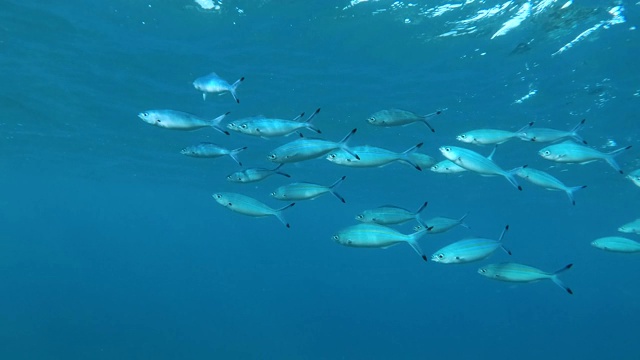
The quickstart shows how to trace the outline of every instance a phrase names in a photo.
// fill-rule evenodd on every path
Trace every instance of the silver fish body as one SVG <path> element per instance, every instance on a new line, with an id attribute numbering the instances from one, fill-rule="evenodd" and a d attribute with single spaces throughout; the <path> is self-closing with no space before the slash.
<path id="1" fill-rule="evenodd" d="M 456 140 L 466 143 L 480 145 L 501 144 L 513 138 L 518 137 L 520 133 L 533 125 L 532 121 L 520 129 L 515 132 L 495 129 L 481 129 L 473 130 L 457 135 Z"/>
<path id="2" fill-rule="evenodd" d="M 518 137 L 523 140 L 542 143 L 547 142 L 553 142 L 561 140 L 561 139 L 570 138 L 580 143 L 587 144 L 587 142 L 577 133 L 584 125 L 586 119 L 584 119 L 572 129 L 567 131 L 545 128 L 539 128 L 523 129 L 518 133 Z"/>
<path id="3" fill-rule="evenodd" d="M 255 199 L 238 193 L 221 192 L 219 193 L 214 193 L 212 196 L 217 203 L 232 211 L 245 215 L 255 217 L 276 216 L 288 229 L 290 225 L 284 218 L 282 214 L 283 211 L 295 205 L 295 202 L 281 208 L 277 209 L 272 208 L 265 204 Z"/>
<path id="4" fill-rule="evenodd" d="M 203 100 L 206 100 L 206 96 L 208 93 L 213 94 L 222 94 L 227 92 L 231 93 L 231 94 L 236 102 L 239 103 L 236 92 L 238 86 L 245 80 L 243 76 L 232 84 L 230 84 L 225 80 L 218 76 L 216 73 L 212 72 L 212 73 L 199 77 L 193 81 L 193 85 L 195 88 L 203 93 Z"/>
<path id="5" fill-rule="evenodd" d="M 640 187 L 640 168 L 629 173 L 626 177 L 627 178 L 631 181 L 633 182 L 633 184 L 639 187 Z"/>
<path id="6" fill-rule="evenodd" d="M 192 157 L 203 158 L 216 158 L 222 156 L 228 155 L 241 166 L 243 166 L 237 156 L 238 153 L 246 149 L 247 147 L 238 148 L 231 150 L 217 145 L 213 143 L 204 142 L 199 144 L 187 147 L 181 150 L 181 154 Z"/>
<path id="7" fill-rule="evenodd" d="M 624 233 L 631 233 L 640 234 L 640 218 L 623 225 L 618 228 L 618 231 Z"/>
<path id="8" fill-rule="evenodd" d="M 424 143 L 420 143 L 412 147 L 401 153 L 397 153 L 386 149 L 372 146 L 358 146 L 350 148 L 352 152 L 358 154 L 359 159 L 355 159 L 351 154 L 343 150 L 329 153 L 325 159 L 335 164 L 352 167 L 383 167 L 395 161 L 405 163 L 421 171 L 421 167 L 414 162 L 409 156 L 417 151 Z"/>
<path id="9" fill-rule="evenodd" d="M 426 154 L 421 153 L 416 151 L 409 154 L 409 159 L 419 167 L 422 169 L 427 169 L 434 165 L 437 161 L 432 157 Z"/>
<path id="10" fill-rule="evenodd" d="M 461 240 L 448 245 L 438 250 L 432 255 L 431 260 L 438 263 L 449 264 L 455 264 L 466 263 L 485 259 L 495 252 L 498 248 L 502 248 L 507 253 L 511 256 L 511 252 L 503 246 L 502 240 L 509 227 L 506 225 L 498 240 L 480 238 L 476 238 Z"/>
<path id="11" fill-rule="evenodd" d="M 568 187 L 558 179 L 551 175 L 543 171 L 528 167 L 519 169 L 516 173 L 516 175 L 529 181 L 534 184 L 550 190 L 555 190 L 564 191 L 573 205 L 575 205 L 575 200 L 573 195 L 575 191 L 586 188 L 586 185 L 572 187 Z"/>
<path id="12" fill-rule="evenodd" d="M 602 237 L 591 242 L 591 245 L 595 247 L 603 250 L 612 252 L 633 253 L 640 252 L 640 242 L 635 241 L 627 238 L 619 237 Z"/>
<path id="13" fill-rule="evenodd" d="M 267 156 L 268 160 L 277 163 L 287 163 L 303 161 L 317 158 L 337 149 L 341 149 L 349 153 L 356 158 L 360 157 L 347 147 L 347 142 L 352 135 L 357 131 L 354 129 L 339 142 L 335 142 L 321 139 L 317 139 L 301 138 L 285 144 L 275 149 Z"/>
<path id="14" fill-rule="evenodd" d="M 423 260 L 427 261 L 427 257 L 420 247 L 417 241 L 420 238 L 427 232 L 426 228 L 409 235 L 403 234 L 393 229 L 383 225 L 366 223 L 362 223 L 345 228 L 332 236 L 332 239 L 339 244 L 350 247 L 369 248 L 386 248 L 403 242 L 407 243 L 421 256 Z"/>
<path id="15" fill-rule="evenodd" d="M 138 117 L 149 124 L 164 128 L 176 130 L 185 130 L 187 131 L 210 127 L 229 136 L 229 133 L 220 126 L 220 122 L 230 113 L 228 112 L 211 120 L 204 119 L 192 114 L 180 111 L 164 109 L 157 110 L 149 110 L 139 113 Z"/>
<path id="16" fill-rule="evenodd" d="M 314 199 L 326 193 L 330 193 L 344 203 L 346 202 L 344 198 L 335 191 L 335 188 L 345 180 L 347 176 L 343 176 L 330 186 L 321 185 L 312 183 L 299 182 L 301 183 L 293 183 L 279 187 L 275 191 L 271 193 L 271 196 L 279 200 L 289 201 L 290 200 L 309 200 Z"/>
<path id="17" fill-rule="evenodd" d="M 409 111 L 398 109 L 387 109 L 385 110 L 381 110 L 372 114 L 368 117 L 367 122 L 372 125 L 385 127 L 396 126 L 402 126 L 417 122 L 422 122 L 433 132 L 435 132 L 434 128 L 427 122 L 427 119 L 440 114 L 442 111 L 438 111 L 425 115 L 418 115 Z"/>
<path id="18" fill-rule="evenodd" d="M 468 213 L 458 219 L 454 219 L 445 217 L 436 217 L 423 221 L 427 225 L 433 228 L 427 234 L 435 234 L 447 232 L 457 226 L 462 226 L 468 228 L 470 227 L 464 223 L 464 219 L 467 217 Z M 418 229 L 413 228 L 417 231 Z"/>
<path id="19" fill-rule="evenodd" d="M 539 151 L 539 155 L 545 159 L 561 163 L 581 163 L 583 164 L 598 160 L 604 160 L 613 168 L 617 171 L 622 174 L 623 172 L 613 157 L 632 147 L 630 146 L 618 149 L 608 153 L 604 153 L 592 148 L 570 141 L 569 140 L 561 143 L 548 146 Z"/>
<path id="20" fill-rule="evenodd" d="M 431 166 L 430 169 L 432 172 L 446 174 L 451 174 L 464 172 L 468 170 L 454 163 L 453 161 L 447 159 L 439 162 Z"/>
<path id="21" fill-rule="evenodd" d="M 260 181 L 269 177 L 277 174 L 288 178 L 291 176 L 288 174 L 278 170 L 285 164 L 279 164 L 276 168 L 272 169 L 260 168 L 250 168 L 240 171 L 235 172 L 227 176 L 227 180 L 231 182 L 244 183 L 248 183 Z"/>
<path id="22" fill-rule="evenodd" d="M 246 119 L 234 122 L 227 125 L 227 128 L 244 134 L 266 138 L 285 136 L 305 128 L 320 134 L 322 132 L 314 126 L 310 121 L 319 113 L 320 109 L 317 109 L 306 121 L 298 121 L 305 113 L 302 114 L 292 120 L 259 117 Z"/>
<path id="23" fill-rule="evenodd" d="M 530 266 L 516 263 L 498 263 L 484 266 L 478 269 L 479 274 L 488 278 L 496 280 L 508 282 L 523 283 L 534 282 L 542 280 L 550 280 L 570 294 L 574 292 L 562 282 L 558 277 L 559 274 L 571 268 L 573 264 L 570 264 L 552 274 Z"/>
<path id="24" fill-rule="evenodd" d="M 408 210 L 400 207 L 391 205 L 383 206 L 373 209 L 366 210 L 356 216 L 356 220 L 365 223 L 374 223 L 382 225 L 389 225 L 400 224 L 408 221 L 415 220 L 420 222 L 419 217 L 420 213 L 427 207 L 428 202 L 424 202 L 418 210 L 414 212 Z M 432 224 L 426 223 L 430 226 Z"/>

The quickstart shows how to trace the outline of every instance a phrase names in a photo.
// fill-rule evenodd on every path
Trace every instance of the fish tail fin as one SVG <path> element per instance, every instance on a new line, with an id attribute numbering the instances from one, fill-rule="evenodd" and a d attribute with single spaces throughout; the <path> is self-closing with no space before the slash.
<path id="1" fill-rule="evenodd" d="M 439 115 L 446 109 L 443 110 L 438 110 L 436 111 L 422 116 L 422 122 L 432 131 L 430 132 L 435 132 L 435 130 L 426 120 L 434 116 Z"/>
<path id="2" fill-rule="evenodd" d="M 336 191 L 335 193 L 335 188 L 343 182 L 346 178 L 346 176 L 342 176 L 341 178 L 336 181 L 330 186 L 329 185 L 330 193 L 339 199 L 342 203 L 346 203 L 345 199 L 339 194 Z"/>
<path id="3" fill-rule="evenodd" d="M 240 101 L 237 97 L 236 91 L 238 86 L 243 82 L 245 78 L 243 77 L 241 77 L 241 78 L 237 80 L 232 84 L 230 88 L 230 92 L 236 102 L 239 103 Z"/>
<path id="4" fill-rule="evenodd" d="M 291 120 L 293 121 L 297 121 L 303 117 L 305 113 L 306 112 L 303 112 L 297 116 L 296 117 Z"/>
<path id="5" fill-rule="evenodd" d="M 563 289 L 570 294 L 573 294 L 573 291 L 559 279 L 558 275 L 561 273 L 566 271 L 570 269 L 573 265 L 574 264 L 569 264 L 562 268 L 562 269 L 558 270 L 551 275 L 550 278 L 554 283 Z"/>
<path id="6" fill-rule="evenodd" d="M 209 126 L 210 126 L 216 130 L 226 135 L 230 135 L 230 133 L 226 130 L 220 126 L 221 121 L 228 115 L 231 113 L 229 112 L 226 113 L 221 115 L 211 120 L 209 120 Z"/>
<path id="7" fill-rule="evenodd" d="M 506 225 L 501 234 L 498 240 L 501 244 L 500 243 L 500 248 L 508 254 L 508 255 L 512 255 L 512 252 L 503 245 L 502 243 L 504 236 L 508 230 L 509 229 L 509 225 Z"/>
<path id="8" fill-rule="evenodd" d="M 496 144 L 493 148 L 491 152 L 487 157 L 487 159 L 492 160 L 493 160 L 493 156 L 494 156 L 496 151 L 498 147 L 498 144 Z"/>
<path id="9" fill-rule="evenodd" d="M 319 134 L 323 133 L 321 131 L 321 130 L 314 126 L 311 122 L 312 119 L 320 112 L 321 108 L 318 108 L 310 117 L 305 120 L 305 126 L 306 128 Z"/>
<path id="10" fill-rule="evenodd" d="M 427 206 L 428 205 L 428 201 L 425 201 L 415 213 L 416 216 L 420 214 Z"/>
<path id="11" fill-rule="evenodd" d="M 241 166 L 243 165 L 237 156 L 237 154 L 246 149 L 247 149 L 246 145 L 245 147 L 237 148 L 233 150 L 230 151 L 228 155 Z"/>
<path id="12" fill-rule="evenodd" d="M 464 221 L 469 214 L 469 212 L 467 212 L 458 220 L 459 224 L 460 225 L 468 229 L 470 229 L 470 228 Z"/>
<path id="13" fill-rule="evenodd" d="M 583 128 L 585 123 L 586 119 L 582 119 L 582 121 L 575 126 L 570 130 L 571 136 L 573 139 L 584 144 L 588 144 L 587 143 L 577 132 Z"/>
<path id="14" fill-rule="evenodd" d="M 586 188 L 588 186 L 584 185 L 583 185 L 581 186 L 570 187 L 565 190 L 565 191 L 570 200 L 573 205 L 575 205 L 575 200 L 573 195 L 575 191 Z"/>
<path id="15" fill-rule="evenodd" d="M 630 145 L 623 148 L 618 149 L 611 152 L 607 153 L 605 159 L 610 166 L 611 166 L 617 171 L 621 174 L 623 174 L 623 172 L 615 160 L 614 157 L 618 156 L 621 153 L 631 148 L 631 145 Z"/>
<path id="16" fill-rule="evenodd" d="M 518 130 L 514 133 L 514 137 L 517 137 L 519 133 L 520 133 L 525 130 L 533 126 L 534 124 L 534 122 L 532 121 L 530 122 Z"/>
<path id="17" fill-rule="evenodd" d="M 398 159 L 400 161 L 408 164 L 420 171 L 422 171 L 422 168 L 412 160 L 411 161 L 410 155 L 414 153 L 420 148 L 423 146 L 423 143 L 418 143 L 420 144 L 415 145 L 401 153 Z"/>
<path id="18" fill-rule="evenodd" d="M 285 210 L 294 206 L 295 204 L 296 203 L 291 203 L 289 204 L 276 210 L 274 210 L 273 214 L 288 228 L 290 228 L 290 224 L 286 221 L 282 213 Z"/>
<path id="19" fill-rule="evenodd" d="M 288 174 L 280 171 L 279 170 L 284 164 L 285 163 L 280 163 L 277 167 L 272 170 L 275 174 L 278 174 L 289 178 L 292 177 Z"/>
<path id="20" fill-rule="evenodd" d="M 520 190 L 521 192 L 522 188 L 517 181 L 514 175 L 520 170 L 527 167 L 529 165 L 525 165 L 520 167 L 507 171 L 509 172 L 504 173 L 505 178 L 515 187 L 519 190 Z"/>
<path id="21" fill-rule="evenodd" d="M 417 238 L 413 235 L 420 233 L 424 233 L 426 230 L 423 229 L 411 235 L 411 237 L 405 241 L 414 249 L 414 251 L 419 254 L 424 261 L 428 261 L 426 256 L 417 241 Z"/>
<path id="22" fill-rule="evenodd" d="M 349 134 L 348 134 L 338 143 L 341 149 L 348 153 L 356 159 L 360 161 L 360 157 L 350 149 L 348 148 L 347 144 L 349 139 L 356 133 L 357 129 L 358 128 L 353 128 Z"/>

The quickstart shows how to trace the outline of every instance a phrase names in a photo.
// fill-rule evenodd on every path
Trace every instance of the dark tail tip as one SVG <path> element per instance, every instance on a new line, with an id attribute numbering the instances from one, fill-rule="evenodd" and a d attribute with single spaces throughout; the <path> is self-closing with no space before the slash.
<path id="1" fill-rule="evenodd" d="M 518 186 L 518 190 L 521 191 L 523 190 L 521 186 Z"/>
<path id="2" fill-rule="evenodd" d="M 422 168 L 418 165 L 415 166 L 415 167 L 418 171 L 422 171 Z"/>
<path id="3" fill-rule="evenodd" d="M 224 130 L 223 129 L 223 133 L 226 135 L 230 135 L 230 133 L 228 131 Z"/>
<path id="4" fill-rule="evenodd" d="M 241 82 L 245 80 L 245 79 L 244 75 L 243 77 L 241 77 L 239 81 L 241 81 Z"/>
<path id="5" fill-rule="evenodd" d="M 428 260 L 427 256 L 423 254 L 422 257 L 423 260 L 427 262 Z"/>
<path id="6" fill-rule="evenodd" d="M 569 288 L 566 289 L 566 290 L 569 294 L 573 295 L 573 291 Z"/>
<path id="7" fill-rule="evenodd" d="M 290 224 L 288 222 L 286 225 L 287 228 L 290 228 Z"/>

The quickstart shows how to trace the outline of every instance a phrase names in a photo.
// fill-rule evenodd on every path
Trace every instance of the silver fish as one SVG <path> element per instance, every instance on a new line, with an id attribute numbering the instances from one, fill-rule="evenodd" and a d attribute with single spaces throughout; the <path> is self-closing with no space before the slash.
<path id="1" fill-rule="evenodd" d="M 341 141 L 336 142 L 320 139 L 303 138 L 292 141 L 279 147 L 274 150 L 267 156 L 268 160 L 277 163 L 286 163 L 297 162 L 317 158 L 328 153 L 333 150 L 341 149 L 351 154 L 354 158 L 359 159 L 359 156 L 348 148 L 347 143 L 350 137 L 356 133 L 357 129 L 353 129 L 350 133 L 345 136 Z"/>
<path id="2" fill-rule="evenodd" d="M 415 220 L 422 223 L 419 219 L 420 214 L 427 206 L 429 202 L 424 202 L 418 210 L 414 212 L 408 210 L 397 206 L 389 205 L 383 206 L 373 209 L 366 210 L 356 216 L 356 220 L 365 223 L 376 223 L 382 225 L 387 225 L 400 224 L 408 221 Z"/>
<path id="3" fill-rule="evenodd" d="M 586 119 L 584 119 L 572 129 L 568 131 L 557 130 L 546 128 L 534 128 L 526 130 L 524 128 L 518 135 L 519 138 L 525 141 L 540 142 L 554 142 L 566 138 L 571 138 L 580 143 L 587 144 L 587 143 L 577 132 L 584 126 Z"/>
<path id="4" fill-rule="evenodd" d="M 472 130 L 456 136 L 457 140 L 465 143 L 481 145 L 496 144 L 501 144 L 513 138 L 518 137 L 520 133 L 532 126 L 534 122 L 529 122 L 528 124 L 515 132 L 493 129 L 482 129 Z"/>
<path id="5" fill-rule="evenodd" d="M 621 174 L 624 173 L 623 172 L 615 160 L 614 157 L 631 148 L 631 146 L 618 149 L 608 153 L 603 153 L 595 149 L 578 144 L 570 140 L 557 144 L 551 145 L 544 148 L 539 151 L 540 156 L 548 160 L 563 163 L 579 163 L 584 164 L 598 160 L 604 160 L 613 168 Z"/>
<path id="6" fill-rule="evenodd" d="M 425 154 L 418 152 L 414 152 L 410 154 L 409 155 L 409 159 L 414 163 L 420 167 L 421 169 L 425 169 L 429 168 L 437 162 L 434 158 L 426 154 Z"/>
<path id="7" fill-rule="evenodd" d="M 503 249 L 507 254 L 511 255 L 511 252 L 503 246 L 502 239 L 509 228 L 508 224 L 502 232 L 498 240 L 480 238 L 476 238 L 461 240 L 448 245 L 435 252 L 432 256 L 431 260 L 438 263 L 449 264 L 455 264 L 466 263 L 481 260 L 488 257 L 499 248 Z"/>
<path id="8" fill-rule="evenodd" d="M 343 176 L 330 186 L 319 185 L 312 183 L 307 183 L 303 182 L 299 183 L 293 183 L 277 188 L 273 193 L 272 191 L 271 196 L 279 200 L 309 200 L 314 199 L 326 193 L 330 193 L 344 203 L 346 202 L 344 198 L 335 191 L 335 188 L 345 180 L 347 176 Z"/>
<path id="9" fill-rule="evenodd" d="M 343 150 L 339 150 L 328 154 L 326 159 L 335 164 L 353 167 L 382 167 L 396 161 L 408 164 L 421 171 L 421 167 L 414 162 L 409 156 L 417 151 L 424 143 L 420 143 L 412 147 L 401 153 L 397 153 L 392 151 L 377 147 L 367 145 L 354 147 L 349 150 L 359 155 L 359 159 L 355 159 L 351 154 Z"/>
<path id="10" fill-rule="evenodd" d="M 433 132 L 435 132 L 434 128 L 427 122 L 427 119 L 437 115 L 441 114 L 442 110 L 425 115 L 418 115 L 409 111 L 398 109 L 388 109 L 376 112 L 370 115 L 366 122 L 372 125 L 388 127 L 393 126 L 401 126 L 417 122 L 422 122 Z"/>
<path id="11" fill-rule="evenodd" d="M 290 228 L 290 224 L 286 222 L 282 214 L 283 211 L 295 205 L 295 202 L 278 209 L 274 209 L 263 203 L 255 199 L 238 193 L 220 192 L 212 195 L 212 196 L 216 202 L 232 211 L 242 214 L 254 217 L 275 216 L 288 228 Z"/>
<path id="12" fill-rule="evenodd" d="M 640 218 L 625 224 L 619 227 L 618 230 L 619 232 L 640 234 Z"/>
<path id="13" fill-rule="evenodd" d="M 559 180 L 551 175 L 543 171 L 527 167 L 519 169 L 516 173 L 516 175 L 529 181 L 534 184 L 549 190 L 557 190 L 564 191 L 573 205 L 575 204 L 573 193 L 578 190 L 586 188 L 586 185 L 572 187 L 568 187 Z"/>
<path id="14" fill-rule="evenodd" d="M 320 109 L 319 107 L 309 118 L 303 122 L 297 120 L 304 116 L 304 112 L 292 120 L 259 117 L 246 119 L 228 124 L 227 128 L 247 135 L 258 136 L 264 138 L 269 138 L 281 136 L 285 136 L 304 128 L 311 130 L 319 134 L 322 132 L 314 126 L 310 121 L 319 113 Z"/>
<path id="15" fill-rule="evenodd" d="M 506 171 L 502 169 L 494 163 L 492 159 L 483 156 L 473 151 L 462 148 L 450 146 L 443 146 L 438 148 L 445 157 L 458 165 L 468 170 L 476 172 L 482 175 L 489 175 L 487 176 L 499 175 L 504 177 L 515 187 L 519 190 L 522 190 L 522 188 L 515 179 L 514 175 L 521 167 Z"/>
<path id="16" fill-rule="evenodd" d="M 636 186 L 640 187 L 640 169 L 637 169 L 628 174 L 626 177 L 627 178 L 633 182 Z"/>
<path id="17" fill-rule="evenodd" d="M 456 164 L 452 161 L 448 159 L 441 161 L 434 165 L 430 169 L 431 171 L 436 173 L 449 174 L 458 173 L 467 171 L 468 170 Z M 487 159 L 492 160 L 498 146 L 495 146 L 489 156 L 487 156 Z"/>
<path id="18" fill-rule="evenodd" d="M 636 241 L 629 239 L 621 237 L 602 237 L 591 242 L 591 245 L 595 247 L 606 251 L 628 253 L 633 253 L 640 252 L 640 243 Z"/>
<path id="19" fill-rule="evenodd" d="M 552 281 L 570 294 L 574 292 L 562 282 L 558 277 L 559 274 L 571 268 L 573 264 L 569 264 L 556 272 L 549 273 L 533 267 L 516 263 L 499 263 L 484 266 L 478 269 L 478 273 L 486 277 L 496 280 L 508 282 L 525 283 L 548 279 Z"/>
<path id="20" fill-rule="evenodd" d="M 220 126 L 220 122 L 230 113 L 228 112 L 211 120 L 204 119 L 189 113 L 179 111 L 162 109 L 164 110 L 149 110 L 139 113 L 138 117 L 149 124 L 164 128 L 178 130 L 194 130 L 207 127 L 211 127 L 224 134 L 229 135 L 229 132 L 225 130 Z"/>
<path id="21" fill-rule="evenodd" d="M 226 148 L 221 147 L 213 143 L 205 142 L 192 146 L 187 147 L 181 150 L 180 153 L 187 156 L 201 158 L 215 158 L 226 155 L 230 156 L 237 163 L 241 166 L 243 166 L 237 156 L 238 153 L 246 149 L 248 147 L 243 147 L 231 150 Z"/>
<path id="22" fill-rule="evenodd" d="M 424 261 L 428 260 L 417 241 L 427 232 L 426 228 L 412 234 L 406 235 L 384 225 L 365 223 L 349 226 L 331 237 L 334 241 L 342 245 L 350 247 L 369 248 L 382 248 L 384 249 L 402 242 L 406 242 L 421 256 Z"/>
<path id="23" fill-rule="evenodd" d="M 245 78 L 243 76 L 232 84 L 230 84 L 226 81 L 218 76 L 215 72 L 209 74 L 198 78 L 194 80 L 193 85 L 196 89 L 203 92 L 203 100 L 206 100 L 207 93 L 218 94 L 222 94 L 228 92 L 233 96 L 234 100 L 238 103 L 240 102 L 236 94 L 236 90 L 239 85 L 243 82 Z"/>
<path id="24" fill-rule="evenodd" d="M 464 223 L 464 219 L 468 216 L 468 212 L 462 216 L 462 217 L 458 219 L 454 219 L 445 217 L 435 217 L 422 222 L 426 223 L 433 228 L 427 234 L 432 234 L 443 233 L 450 230 L 458 225 L 466 228 L 470 227 Z M 419 227 L 414 227 L 414 231 L 419 230 Z"/>
<path id="25" fill-rule="evenodd" d="M 227 176 L 227 180 L 231 182 L 244 183 L 248 183 L 260 181 L 268 177 L 276 174 L 284 176 L 288 178 L 292 177 L 288 174 L 278 170 L 285 164 L 279 164 L 276 168 L 272 169 L 260 168 L 249 168 L 241 171 L 235 172 Z"/>

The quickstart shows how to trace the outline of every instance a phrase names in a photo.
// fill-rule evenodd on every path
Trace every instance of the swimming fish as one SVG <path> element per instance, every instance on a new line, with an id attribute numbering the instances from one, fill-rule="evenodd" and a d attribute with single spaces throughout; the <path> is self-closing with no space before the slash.
<path id="1" fill-rule="evenodd" d="M 554 142 L 566 138 L 570 138 L 580 143 L 587 144 L 587 142 L 577 133 L 584 125 L 586 119 L 584 119 L 572 129 L 568 131 L 557 130 L 546 128 L 540 128 L 522 129 L 517 135 L 521 140 L 536 142 Z"/>
<path id="2" fill-rule="evenodd" d="M 625 224 L 619 227 L 618 230 L 619 232 L 640 234 L 640 218 Z"/>
<path id="3" fill-rule="evenodd" d="M 398 109 L 388 109 L 376 112 L 370 115 L 366 122 L 372 125 L 388 127 L 393 126 L 401 126 L 417 122 L 422 122 L 433 132 L 435 132 L 434 128 L 427 122 L 427 119 L 437 115 L 441 114 L 441 110 L 425 115 L 418 115 L 409 111 Z"/>
<path id="4" fill-rule="evenodd" d="M 493 129 L 482 129 L 472 130 L 459 135 L 456 138 L 457 140 L 465 143 L 481 145 L 496 144 L 501 144 L 513 138 L 518 137 L 520 133 L 532 126 L 535 122 L 530 122 L 515 132 Z"/>
<path id="5" fill-rule="evenodd" d="M 424 228 L 412 234 L 405 235 L 393 229 L 383 225 L 367 223 L 363 223 L 348 227 L 339 231 L 339 232 L 332 236 L 332 239 L 339 244 L 350 247 L 369 248 L 381 248 L 385 249 L 399 243 L 406 242 L 421 256 L 424 261 L 427 261 L 427 258 L 417 242 L 428 230 L 428 228 Z"/>
<path id="6" fill-rule="evenodd" d="M 219 193 L 214 193 L 212 196 L 216 202 L 232 211 L 242 214 L 254 217 L 275 216 L 288 228 L 290 228 L 290 224 L 286 222 L 282 214 L 283 211 L 295 205 L 295 202 L 278 209 L 274 209 L 263 203 L 255 199 L 238 193 L 221 192 Z"/>
<path id="7" fill-rule="evenodd" d="M 628 174 L 626 177 L 633 182 L 636 186 L 640 187 L 640 169 L 637 169 Z"/>
<path id="8" fill-rule="evenodd" d="M 597 248 L 607 251 L 616 252 L 631 253 L 640 252 L 640 242 L 625 238 L 621 237 L 602 237 L 591 242 L 591 245 Z"/>
<path id="9" fill-rule="evenodd" d="M 568 187 L 559 180 L 551 175 L 543 171 L 527 167 L 519 169 L 516 173 L 516 175 L 529 181 L 534 184 L 549 190 L 557 190 L 564 191 L 573 205 L 575 204 L 573 193 L 578 190 L 586 188 L 586 185 L 572 187 Z"/>
<path id="10" fill-rule="evenodd" d="M 420 167 L 421 169 L 425 169 L 429 168 L 437 162 L 434 158 L 426 154 L 425 154 L 418 152 L 411 152 L 413 153 L 409 154 L 409 159 L 414 163 Z"/>
<path id="11" fill-rule="evenodd" d="M 544 148 L 539 151 L 540 156 L 548 160 L 563 163 L 579 163 L 584 164 L 598 160 L 604 160 L 613 168 L 621 174 L 623 174 L 623 172 L 615 160 L 614 157 L 631 148 L 631 145 L 607 153 L 603 153 L 595 149 L 578 144 L 570 140 L 568 140 L 559 144 L 551 145 Z"/>
<path id="12" fill-rule="evenodd" d="M 522 190 L 522 188 L 515 179 L 514 174 L 523 167 L 515 168 L 509 171 L 504 170 L 494 163 L 492 159 L 483 156 L 473 151 L 462 148 L 450 146 L 443 146 L 438 148 L 445 157 L 458 165 L 468 170 L 476 172 L 482 175 L 489 175 L 487 176 L 499 175 L 504 177 L 515 187 L 519 190 Z"/>
<path id="13" fill-rule="evenodd" d="M 534 282 L 548 279 L 552 281 L 570 294 L 574 292 L 562 282 L 558 277 L 559 274 L 571 268 L 573 264 L 569 264 L 556 272 L 548 273 L 533 267 L 516 263 L 498 263 L 484 266 L 478 269 L 478 273 L 486 277 L 500 281 L 522 283 Z"/>
<path id="14" fill-rule="evenodd" d="M 207 142 L 202 142 L 202 143 L 192 146 L 187 147 L 181 150 L 180 153 L 187 156 L 201 158 L 216 158 L 221 156 L 228 155 L 241 166 L 243 166 L 237 156 L 238 153 L 246 149 L 248 147 L 243 147 L 231 150 L 219 146 L 213 143 Z"/>
<path id="15" fill-rule="evenodd" d="M 359 159 L 359 156 L 349 149 L 347 143 L 350 137 L 358 130 L 354 128 L 351 132 L 344 137 L 341 141 L 335 142 L 321 139 L 303 138 L 292 141 L 281 146 L 272 151 L 267 157 L 270 161 L 277 163 L 286 163 L 297 162 L 316 158 L 326 154 L 333 150 L 341 149 L 351 154 L 354 158 Z"/>
<path id="16" fill-rule="evenodd" d="M 454 219 L 445 217 L 435 217 L 422 222 L 426 223 L 433 228 L 427 233 L 431 235 L 433 234 L 442 233 L 450 230 L 455 227 L 459 225 L 469 229 L 469 226 L 463 222 L 466 217 L 467 217 L 468 213 L 465 213 L 462 217 L 458 219 Z M 414 231 L 419 230 L 419 227 L 414 227 Z"/>
<path id="17" fill-rule="evenodd" d="M 408 164 L 421 171 L 421 167 L 414 162 L 409 156 L 417 151 L 424 143 L 420 143 L 400 153 L 397 153 L 392 151 L 377 147 L 367 145 L 354 147 L 349 150 L 359 155 L 359 159 L 355 159 L 351 154 L 343 150 L 339 150 L 328 154 L 326 159 L 335 164 L 353 167 L 382 167 L 396 161 Z"/>
<path id="18" fill-rule="evenodd" d="M 356 216 L 356 220 L 365 223 L 376 223 L 382 225 L 387 225 L 400 224 L 411 220 L 415 220 L 422 223 L 419 219 L 419 215 L 427 206 L 429 202 L 424 202 L 417 211 L 413 212 L 397 206 L 389 205 L 383 206 L 373 209 L 366 210 Z"/>
<path id="19" fill-rule="evenodd" d="M 304 128 L 311 130 L 319 134 L 322 132 L 314 126 L 311 121 L 320 111 L 320 107 L 308 118 L 303 122 L 297 120 L 303 117 L 304 113 L 301 114 L 292 120 L 259 117 L 246 119 L 228 124 L 226 128 L 248 135 L 257 136 L 265 138 L 270 138 L 280 136 L 285 136 Z"/>
<path id="20" fill-rule="evenodd" d="M 318 185 L 318 184 L 302 182 L 298 183 L 293 183 L 279 187 L 270 195 L 279 200 L 309 200 L 314 199 L 326 193 L 330 193 L 344 203 L 346 202 L 344 198 L 335 191 L 335 188 L 345 180 L 347 176 L 343 176 L 330 186 Z"/>
<path id="21" fill-rule="evenodd" d="M 218 76 L 215 72 L 209 74 L 198 78 L 194 80 L 193 85 L 196 89 L 203 92 L 203 100 L 206 100 L 207 93 L 213 93 L 222 94 L 228 92 L 233 96 L 234 100 L 238 103 L 240 102 L 236 94 L 236 90 L 239 85 L 243 82 L 245 78 L 243 76 L 232 84 L 230 84 L 226 81 Z"/>
<path id="22" fill-rule="evenodd" d="M 450 174 L 464 172 L 468 170 L 456 164 L 452 161 L 448 159 L 445 159 L 431 166 L 430 171 L 437 173 Z M 490 154 L 490 155 L 486 157 L 490 160 L 492 160 L 498 146 L 495 146 Z"/>
<path id="23" fill-rule="evenodd" d="M 227 180 L 231 182 L 244 183 L 256 182 L 264 179 L 268 177 L 276 174 L 284 176 L 288 178 L 292 177 L 288 174 L 278 170 L 285 164 L 279 164 L 276 168 L 272 169 L 260 168 L 249 168 L 241 171 L 235 172 L 227 176 Z"/>
<path id="24" fill-rule="evenodd" d="M 194 130 L 206 127 L 211 127 L 224 134 L 229 135 L 229 132 L 225 130 L 220 126 L 220 122 L 230 113 L 228 112 L 215 118 L 216 119 L 209 120 L 201 118 L 195 115 L 184 112 L 172 110 L 148 110 L 138 114 L 138 117 L 149 124 L 169 129 L 180 130 Z"/>
<path id="25" fill-rule="evenodd" d="M 507 224 L 502 232 L 498 240 L 479 238 L 466 239 L 458 241 L 444 247 L 437 251 L 432 255 L 431 260 L 438 263 L 449 264 L 455 264 L 466 263 L 480 260 L 488 257 L 499 248 L 500 248 L 510 255 L 512 253 L 503 246 L 502 240 L 509 227 Z"/>

